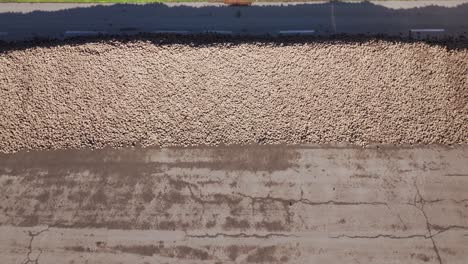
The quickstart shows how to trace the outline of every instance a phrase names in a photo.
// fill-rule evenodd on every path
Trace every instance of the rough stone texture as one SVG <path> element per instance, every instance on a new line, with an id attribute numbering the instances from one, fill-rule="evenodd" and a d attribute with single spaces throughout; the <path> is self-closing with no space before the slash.
<path id="1" fill-rule="evenodd" d="M 111 40 L 15 49 L 5 48 L 0 55 L 0 152 L 13 152 L 24 149 L 54 149 L 132 145 L 153 146 L 171 146 L 265 143 L 350 143 L 354 144 L 387 143 L 393 144 L 440 143 L 445 144 L 468 143 L 468 49 L 450 49 L 437 45 L 383 41 L 327 41 L 288 43 L 284 45 L 278 42 L 245 42 L 209 44 L 159 44 L 143 39 L 130 42 Z"/>
<path id="2" fill-rule="evenodd" d="M 72 150 L 25 152 L 0 155 L 0 251 L 1 263 L 59 263 L 67 264 L 92 263 L 233 263 L 389 263 L 427 263 L 466 264 L 468 255 L 468 145 L 450 148 L 441 146 L 384 148 L 353 148 L 298 146 L 236 146 L 207 148 Z"/>

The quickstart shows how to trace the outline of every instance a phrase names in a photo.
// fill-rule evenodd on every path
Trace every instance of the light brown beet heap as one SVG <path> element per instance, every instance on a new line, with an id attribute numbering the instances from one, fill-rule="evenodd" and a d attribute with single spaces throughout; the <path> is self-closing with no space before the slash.
<path id="1" fill-rule="evenodd" d="M 133 145 L 152 146 L 173 146 L 264 143 L 348 143 L 361 145 L 370 143 L 413 144 L 439 143 L 444 144 L 468 143 L 468 49 L 447 49 L 446 47 L 421 43 L 404 43 L 381 41 L 370 41 L 358 43 L 333 41 L 301 43 L 282 45 L 271 43 L 252 43 L 197 45 L 173 44 L 160 46 L 144 40 L 125 42 L 110 40 L 77 44 L 7 50 L 0 54 L 0 152 L 13 152 L 25 149 L 52 149 Z"/>

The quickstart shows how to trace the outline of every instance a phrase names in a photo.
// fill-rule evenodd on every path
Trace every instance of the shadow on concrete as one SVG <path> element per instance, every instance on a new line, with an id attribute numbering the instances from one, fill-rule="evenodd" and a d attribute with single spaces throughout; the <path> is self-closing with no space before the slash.
<path id="1" fill-rule="evenodd" d="M 335 3 L 289 5 L 285 6 L 255 6 L 245 7 L 211 6 L 198 7 L 184 6 L 169 6 L 162 4 L 150 4 L 142 5 L 122 4 L 106 6 L 96 6 L 55 11 L 37 11 L 29 13 L 0 13 L 0 31 L 7 31 L 9 36 L 22 40 L 15 43 L 0 43 L 2 51 L 14 48 L 49 45 L 80 44 L 86 42 L 107 41 L 111 40 L 122 41 L 146 40 L 158 44 L 181 43 L 191 45 L 208 45 L 223 42 L 235 43 L 256 42 L 271 42 L 285 44 L 291 43 L 332 41 L 360 42 L 372 40 L 383 40 L 403 42 L 421 41 L 450 48 L 466 48 L 468 32 L 468 3 L 451 8 L 436 6 L 406 9 L 392 9 L 366 2 L 354 3 Z M 73 38 L 63 40 L 66 31 L 81 31 L 106 32 L 106 35 Z M 315 30 L 314 36 L 276 36 L 277 32 L 284 30 L 302 30 L 311 29 Z M 432 35 L 416 33 L 410 36 L 409 31 L 415 28 L 442 28 L 445 32 Z M 210 35 L 198 36 L 205 31 L 231 31 L 242 36 L 216 36 Z M 147 34 L 159 30 L 178 31 L 188 31 L 194 34 L 186 36 L 167 34 Z M 20 39 L 33 39 L 26 41 Z"/>

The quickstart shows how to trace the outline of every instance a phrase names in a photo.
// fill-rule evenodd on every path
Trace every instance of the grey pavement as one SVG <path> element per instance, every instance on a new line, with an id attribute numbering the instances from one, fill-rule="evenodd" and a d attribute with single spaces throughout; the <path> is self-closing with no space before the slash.
<path id="1" fill-rule="evenodd" d="M 0 4 L 0 40 L 21 40 L 35 37 L 48 38 L 61 38 L 69 36 L 90 35 L 101 33 L 106 34 L 134 34 L 144 32 L 149 33 L 153 32 L 194 33 L 215 32 L 228 34 L 277 35 L 281 32 L 285 33 L 321 35 L 342 34 L 385 34 L 395 36 L 408 36 L 413 29 L 413 36 L 426 35 L 433 37 L 457 36 L 467 36 L 468 28 L 468 3 L 464 1 L 444 1 L 435 6 L 433 1 L 405 1 L 401 4 L 393 1 L 376 2 L 323 2 L 310 4 L 302 3 L 294 3 L 281 6 L 277 4 L 257 4 L 247 7 L 232 7 L 219 4 L 198 3 L 194 4 L 129 4 L 101 5 L 85 4 L 81 5 L 51 4 Z"/>
<path id="2" fill-rule="evenodd" d="M 465 264 L 468 257 L 468 146 L 422 146 L 407 147 L 377 146 L 366 148 L 352 147 L 303 145 L 299 146 L 246 146 L 151 149 L 37 151 L 0 155 L 0 256 L 4 264 L 25 262 L 38 263 L 303 263 L 437 263 Z"/>

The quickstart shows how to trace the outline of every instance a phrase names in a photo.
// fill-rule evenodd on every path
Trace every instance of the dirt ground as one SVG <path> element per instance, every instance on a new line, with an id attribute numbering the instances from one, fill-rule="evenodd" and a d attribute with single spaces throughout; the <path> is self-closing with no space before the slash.
<path id="1" fill-rule="evenodd" d="M 25 149 L 56 149 L 135 145 L 148 146 L 185 146 L 200 145 L 289 143 L 347 143 L 361 145 L 378 143 L 391 144 L 449 144 L 468 143 L 468 52 L 466 48 L 451 49 L 441 45 L 380 40 L 349 41 L 335 40 L 284 43 L 243 41 L 214 43 L 161 43 L 155 40 L 141 39 L 131 41 L 114 39 L 11 47 L 0 45 L 0 151 L 9 153 Z"/>

